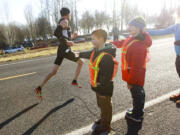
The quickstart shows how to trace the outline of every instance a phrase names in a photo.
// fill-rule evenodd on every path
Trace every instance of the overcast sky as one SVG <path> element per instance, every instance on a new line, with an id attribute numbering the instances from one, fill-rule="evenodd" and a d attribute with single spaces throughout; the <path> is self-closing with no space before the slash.
<path id="1" fill-rule="evenodd" d="M 25 9 L 27 5 L 32 5 L 34 15 L 37 17 L 40 11 L 40 5 L 39 0 L 0 0 L 0 23 L 4 23 L 7 22 L 5 15 L 5 11 L 8 11 L 9 13 L 9 17 L 8 21 L 11 22 L 16 22 L 24 24 L 26 23 L 26 21 L 24 17 L 24 9 Z M 138 8 L 141 10 L 150 14 L 154 14 L 156 13 L 158 14 L 163 5 L 163 1 L 167 1 L 167 6 L 170 6 L 172 1 L 172 5 L 180 5 L 180 0 L 127 0 L 128 1 L 133 5 L 138 5 Z M 108 13 L 108 14 L 112 14 L 113 6 L 113 0 L 81 0 L 81 1 L 78 5 L 79 16 L 81 16 L 81 14 L 87 10 L 93 12 L 96 10 L 100 10 L 102 11 L 106 9 Z M 120 6 L 120 0 L 116 0 L 116 8 L 118 9 Z"/>

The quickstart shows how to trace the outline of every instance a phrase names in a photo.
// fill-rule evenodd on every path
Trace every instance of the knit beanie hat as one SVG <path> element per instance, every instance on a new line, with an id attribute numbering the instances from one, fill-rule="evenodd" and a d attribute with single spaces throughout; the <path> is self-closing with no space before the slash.
<path id="1" fill-rule="evenodd" d="M 143 30 L 146 26 L 146 24 L 145 20 L 141 17 L 136 17 L 136 18 L 130 21 L 129 24 L 130 26 L 134 26 L 139 28 Z"/>

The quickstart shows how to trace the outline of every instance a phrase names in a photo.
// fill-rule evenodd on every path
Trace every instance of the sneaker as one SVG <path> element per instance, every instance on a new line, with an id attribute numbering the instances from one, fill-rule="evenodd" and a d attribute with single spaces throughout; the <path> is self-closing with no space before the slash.
<path id="1" fill-rule="evenodd" d="M 101 121 L 101 119 L 100 119 L 96 121 L 95 122 L 96 125 L 100 125 Z"/>
<path id="2" fill-rule="evenodd" d="M 142 122 L 143 118 L 144 117 L 136 117 L 134 116 L 132 111 L 127 111 L 125 117 L 125 118 L 130 119 L 136 122 Z"/>
<path id="3" fill-rule="evenodd" d="M 42 101 L 42 100 L 41 87 L 40 86 L 34 89 L 35 91 L 35 93 L 40 100 Z"/>
<path id="4" fill-rule="evenodd" d="M 77 80 L 73 80 L 72 83 L 73 86 L 79 86 L 77 87 L 81 88 L 83 87 L 78 84 Z"/>
<path id="5" fill-rule="evenodd" d="M 111 127 L 104 127 L 100 125 L 97 125 L 93 133 L 93 135 L 96 135 L 107 134 L 111 132 Z"/>
<path id="6" fill-rule="evenodd" d="M 178 95 L 172 95 L 170 98 L 171 101 L 175 101 L 180 100 L 180 94 L 176 94 Z"/>
<path id="7" fill-rule="evenodd" d="M 101 121 L 101 119 L 100 119 L 96 121 L 95 121 L 92 127 L 93 130 L 95 130 L 96 126 L 100 125 Z"/>
<path id="8" fill-rule="evenodd" d="M 134 110 L 132 109 L 128 109 L 127 112 L 132 112 Z"/>

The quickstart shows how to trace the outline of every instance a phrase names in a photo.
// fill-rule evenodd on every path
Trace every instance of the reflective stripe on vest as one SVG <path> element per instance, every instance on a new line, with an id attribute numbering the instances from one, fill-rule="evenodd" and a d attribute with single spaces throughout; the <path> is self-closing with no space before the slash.
<path id="1" fill-rule="evenodd" d="M 128 68 L 128 64 L 126 60 L 126 56 L 128 48 L 134 43 L 139 41 L 138 40 L 134 40 L 132 41 L 126 46 L 122 48 L 122 70 L 127 70 Z"/>
<path id="2" fill-rule="evenodd" d="M 99 64 L 101 61 L 104 55 L 108 55 L 112 56 L 113 60 L 115 64 L 114 65 L 114 72 L 112 77 L 112 81 L 113 79 L 117 73 L 118 69 L 118 63 L 115 58 L 111 55 L 107 53 L 103 52 L 99 55 L 98 55 L 94 61 L 93 63 L 93 59 L 95 52 L 95 50 L 91 55 L 91 56 L 89 64 L 90 81 L 92 86 L 95 87 L 97 87 L 97 81 L 99 70 Z"/>
<path id="3" fill-rule="evenodd" d="M 92 77 L 91 80 L 91 84 L 94 86 L 92 87 L 97 87 L 97 79 L 99 71 L 99 64 L 101 60 L 105 54 L 106 53 L 102 53 L 94 60 L 96 61 L 92 62 L 93 58 L 95 52 L 93 52 L 92 56 L 90 57 L 92 57 L 89 63 L 90 68 L 94 70 L 94 76 L 92 81 Z M 89 72 L 91 72 L 90 75 L 91 76 L 92 71 Z M 95 62 L 95 66 L 94 64 Z"/>

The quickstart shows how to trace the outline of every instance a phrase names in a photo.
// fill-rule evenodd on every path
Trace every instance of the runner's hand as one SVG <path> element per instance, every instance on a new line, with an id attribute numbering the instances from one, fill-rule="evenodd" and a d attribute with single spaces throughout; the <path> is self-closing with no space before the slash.
<path id="1" fill-rule="evenodd" d="M 67 28 L 68 26 L 68 21 L 66 20 L 64 20 L 60 22 L 60 26 L 64 28 Z"/>
<path id="2" fill-rule="evenodd" d="M 79 57 L 80 55 L 80 53 L 78 52 L 73 52 L 75 53 L 75 57 Z"/>
<path id="3" fill-rule="evenodd" d="M 78 37 L 78 33 L 76 32 L 72 35 L 72 39 L 74 39 Z"/>
<path id="4" fill-rule="evenodd" d="M 67 41 L 66 45 L 70 47 L 74 45 L 74 42 L 70 41 Z"/>

